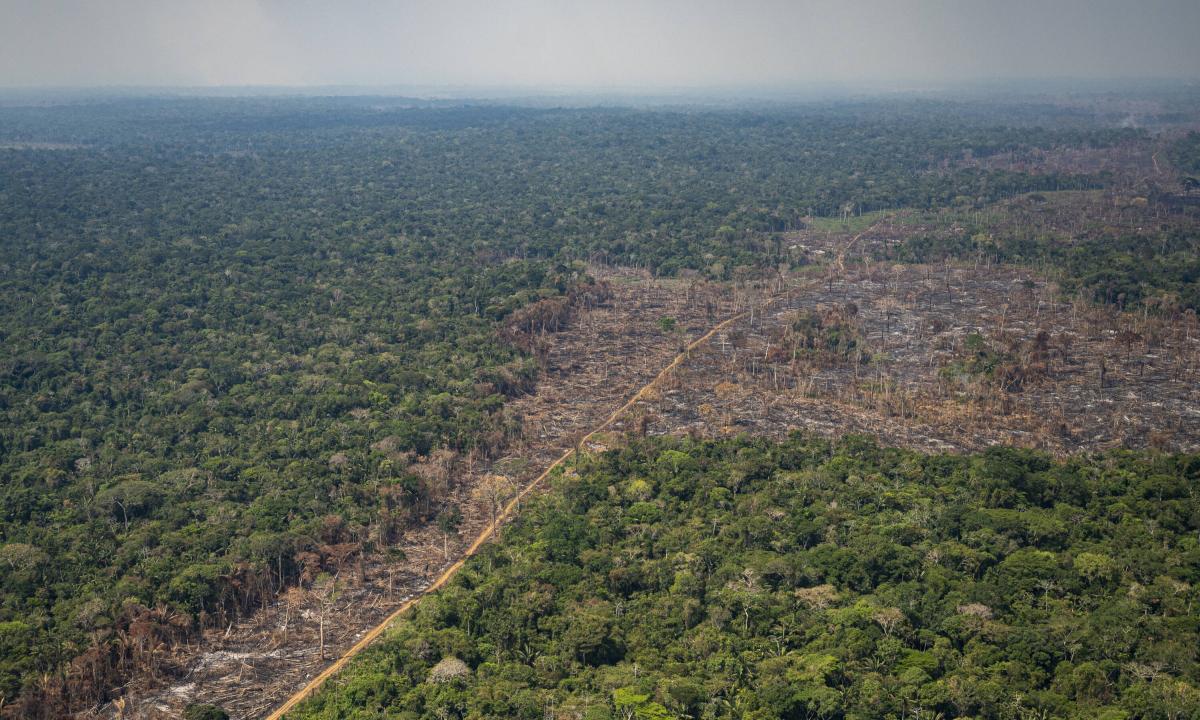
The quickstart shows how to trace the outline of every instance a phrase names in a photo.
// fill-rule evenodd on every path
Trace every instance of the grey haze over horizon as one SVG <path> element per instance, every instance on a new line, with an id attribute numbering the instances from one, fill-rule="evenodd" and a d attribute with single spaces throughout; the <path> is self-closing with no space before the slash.
<path id="1" fill-rule="evenodd" d="M 0 0 L 0 87 L 93 86 L 217 87 L 222 86 L 310 86 L 572 88 L 709 88 L 868 85 L 874 87 L 1057 78 L 1118 79 L 1200 77 L 1200 3 L 1195 0 L 1063 0 L 987 2 L 980 0 L 793 0 L 642 0 L 546 0 L 406 2 L 282 0 L 113 0 L 104 3 L 79 0 Z"/>

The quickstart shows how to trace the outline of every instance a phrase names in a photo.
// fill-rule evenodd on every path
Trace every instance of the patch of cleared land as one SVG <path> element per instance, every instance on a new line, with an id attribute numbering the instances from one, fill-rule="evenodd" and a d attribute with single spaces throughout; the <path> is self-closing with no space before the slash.
<path id="1" fill-rule="evenodd" d="M 693 357 L 675 376 L 672 388 L 638 408 L 649 433 L 754 434 L 781 436 L 796 428 L 829 436 L 865 432 L 885 443 L 933 451 L 967 451 L 999 443 L 1041 449 L 1060 455 L 1118 447 L 1150 447 L 1190 451 L 1200 450 L 1200 330 L 1195 313 L 1167 307 L 1153 312 L 1123 313 L 1081 301 L 1066 301 L 1056 287 L 1022 269 L 974 264 L 905 265 L 837 262 L 845 248 L 809 236 L 808 251 L 828 257 L 827 266 L 806 278 L 793 279 L 789 298 L 759 316 L 736 323 Z M 887 244 L 896 227 L 884 221 L 880 230 L 865 232 L 861 245 Z"/>

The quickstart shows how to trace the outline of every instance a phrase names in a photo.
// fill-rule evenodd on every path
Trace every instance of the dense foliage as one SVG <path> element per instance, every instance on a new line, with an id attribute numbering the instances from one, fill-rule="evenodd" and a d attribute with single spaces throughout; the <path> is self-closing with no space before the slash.
<path id="1" fill-rule="evenodd" d="M 293 718 L 540 718 L 576 714 L 584 718 L 1172 718 L 1200 718 L 1200 537 L 1200 457 L 1120 453 L 1059 463 L 1032 452 L 998 448 L 974 457 L 929 456 L 880 448 L 854 437 L 836 444 L 795 435 L 789 442 L 650 440 L 588 459 L 558 479 L 555 490 L 528 508 L 500 542 L 485 548 L 447 589 L 423 601 L 414 613 Z M 452 675 L 431 671 L 447 657 L 467 663 Z"/>
<path id="2" fill-rule="evenodd" d="M 46 708 L 101 699 L 137 663 L 136 648 L 184 639 L 199 625 L 248 611 L 306 572 L 390 544 L 409 521 L 434 515 L 455 457 L 497 450 L 519 429 L 503 400 L 528 388 L 538 368 L 519 345 L 497 335 L 496 322 L 527 303 L 569 292 L 582 279 L 578 260 L 600 256 L 669 272 L 690 266 L 724 278 L 737 266 L 772 266 L 782 258 L 778 233 L 805 216 L 898 206 L 930 207 L 962 197 L 974 202 L 1031 190 L 1094 186 L 1101 179 L 968 169 L 957 160 L 1023 147 L 1106 145 L 1127 138 L 1131 131 L 991 126 L 949 104 L 920 104 L 874 115 L 861 105 L 753 112 L 529 109 L 487 106 L 417 106 L 391 98 L 334 100 L 164 99 L 0 108 L 0 583 L 0 701 L 30 689 L 27 701 Z M 431 473 L 409 467 L 422 456 L 439 459 Z"/>
<path id="3" fill-rule="evenodd" d="M 803 214 L 836 215 L 848 205 L 857 211 L 897 207 L 933 207 L 961 198 L 989 200 L 1024 191 L 1096 186 L 1097 178 L 980 170 L 956 164 L 965 155 L 984 156 L 1021 147 L 1103 146 L 1137 135 L 1130 131 L 989 127 L 957 118 L 950 107 L 916 105 L 892 116 L 865 113 L 861 107 L 759 112 L 701 112 L 535 109 L 497 107 L 407 108 L 380 102 L 149 101 L 103 108 L 1 109 L 10 137 L 82 144 L 77 150 L 8 153 L 6 170 L 22 182 L 67 174 L 76 193 L 62 210 L 87 215 L 98 197 L 101 210 L 118 187 L 131 205 L 156 204 L 186 191 L 180 219 L 159 225 L 195 231 L 197 222 L 235 223 L 263 216 L 263 204 L 293 211 L 283 231 L 300 236 L 303 225 L 386 226 L 409 237 L 485 251 L 579 258 L 599 254 L 669 272 L 681 267 L 708 268 L 718 259 L 724 272 L 736 264 L 762 264 L 764 251 L 780 252 L 770 234 L 795 226 Z M 46 188 L 34 188 L 37 198 L 50 201 Z M 98 112 L 95 129 L 88 112 Z"/>

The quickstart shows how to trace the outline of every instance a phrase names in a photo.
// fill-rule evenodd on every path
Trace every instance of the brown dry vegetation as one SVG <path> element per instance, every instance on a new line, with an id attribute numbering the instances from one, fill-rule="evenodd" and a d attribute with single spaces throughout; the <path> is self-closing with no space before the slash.
<path id="1" fill-rule="evenodd" d="M 751 321 L 739 322 L 694 356 L 658 401 L 642 405 L 650 433 L 732 434 L 741 432 L 779 436 L 797 428 L 833 437 L 852 432 L 875 435 L 881 442 L 933 451 L 965 451 L 999 443 L 1043 449 L 1058 454 L 1118 447 L 1154 447 L 1193 451 L 1200 447 L 1200 332 L 1194 312 L 1128 313 L 1061 298 L 1056 288 L 1020 269 L 956 264 L 933 266 L 864 264 L 849 266 L 845 272 L 799 280 L 788 299 Z"/>

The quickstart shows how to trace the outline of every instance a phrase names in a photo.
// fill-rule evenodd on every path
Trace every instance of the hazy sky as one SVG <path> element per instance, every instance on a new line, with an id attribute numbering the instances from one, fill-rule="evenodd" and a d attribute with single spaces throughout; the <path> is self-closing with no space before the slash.
<path id="1" fill-rule="evenodd" d="M 916 82 L 1009 78 L 1199 77 L 1200 73 L 1200 0 L 639 0 L 320 0 L 0 0 L 0 86 L 55 85 L 320 85 L 691 86 L 774 85 L 905 81 Z"/>

